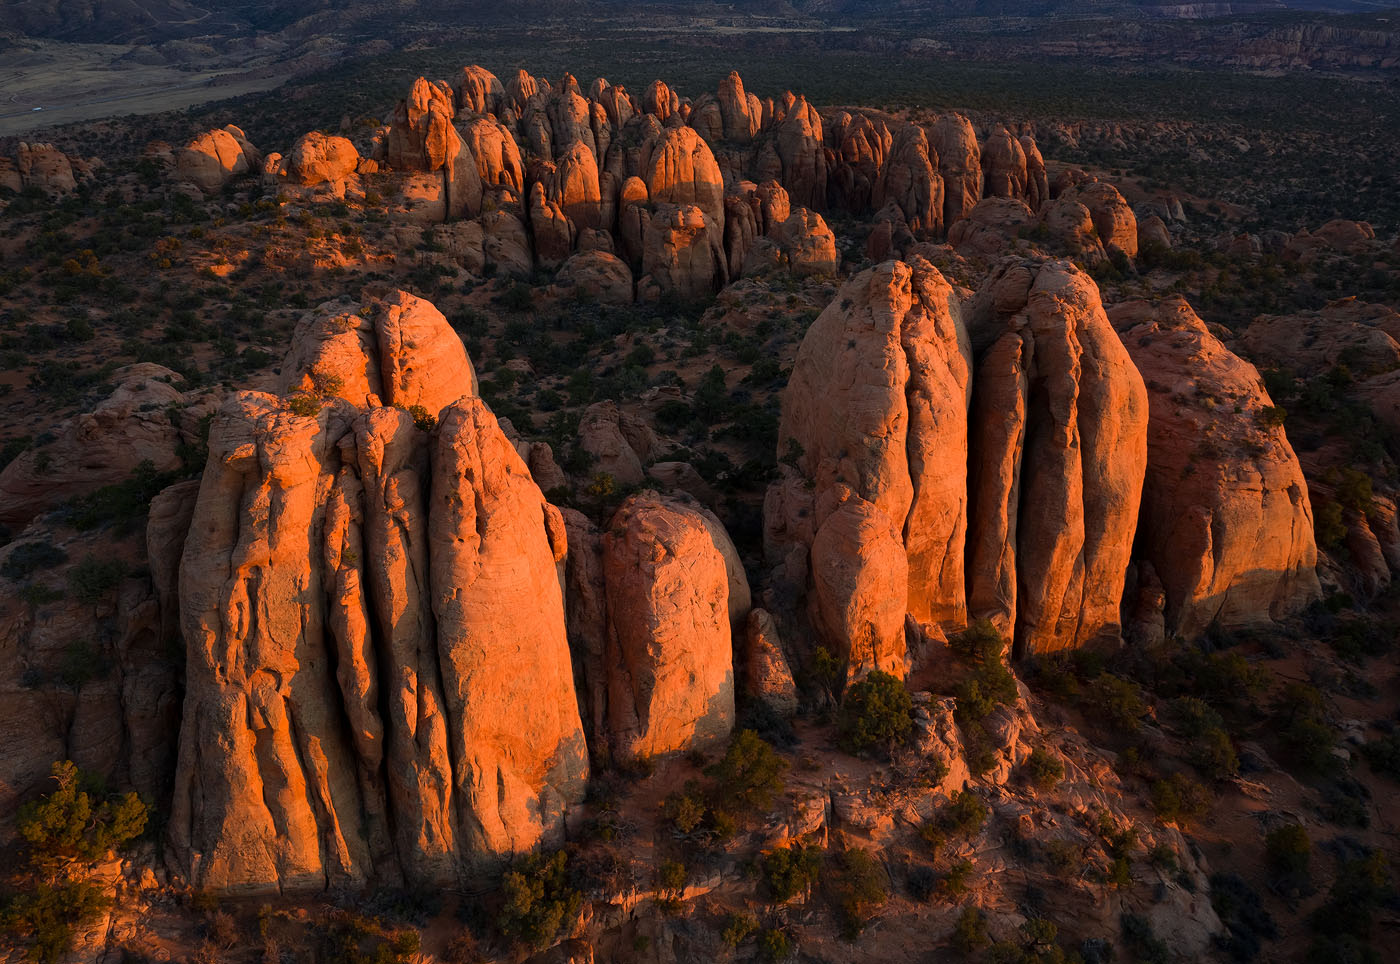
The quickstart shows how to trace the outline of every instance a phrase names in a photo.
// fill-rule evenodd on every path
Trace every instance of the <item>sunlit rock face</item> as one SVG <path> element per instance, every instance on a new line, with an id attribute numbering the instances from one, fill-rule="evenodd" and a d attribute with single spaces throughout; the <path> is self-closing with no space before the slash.
<path id="1" fill-rule="evenodd" d="M 1233 627 L 1266 621 L 1299 609 L 1320 595 L 1312 511 L 1304 475 L 1257 370 L 1224 347 L 1182 298 L 1155 303 L 1133 302 L 1116 306 L 1109 314 L 1146 383 L 1150 405 L 1147 471 L 1138 549 L 1152 564 L 1165 590 L 1166 631 L 1191 637 L 1215 623 Z"/>
<path id="2" fill-rule="evenodd" d="M 778 443 L 784 476 L 770 488 L 765 509 L 767 551 L 778 583 L 800 600 L 824 644 L 847 661 L 852 677 L 874 668 L 901 673 L 905 671 L 904 613 L 933 626 L 960 626 L 966 619 L 963 554 L 967 517 L 967 410 L 971 389 L 971 347 L 951 288 L 934 267 L 918 258 L 910 264 L 890 261 L 851 278 L 806 334 L 785 393 Z"/>
<path id="3" fill-rule="evenodd" d="M 184 547 L 179 594 L 188 679 L 170 834 L 172 863 L 194 887 L 229 892 L 284 892 L 366 881 L 449 882 L 471 869 L 560 837 L 566 810 L 582 798 L 589 765 L 574 690 L 557 569 L 566 552 L 563 520 L 543 498 L 518 454 L 475 393 L 475 377 L 459 339 L 432 305 L 399 292 L 361 307 L 341 302 L 307 314 L 283 368 L 284 396 L 244 391 L 231 396 L 213 422 L 209 458 Z"/>
<path id="4" fill-rule="evenodd" d="M 1013 640 L 1016 654 L 1028 655 L 1084 646 L 1116 644 L 1120 637 L 1120 603 L 1136 530 L 1147 456 L 1147 399 L 1143 381 L 1105 315 L 1094 281 L 1067 262 L 1005 262 L 979 292 L 970 307 L 968 326 L 977 361 L 973 400 L 970 485 L 973 503 L 968 548 L 970 617 L 990 620 Z"/>

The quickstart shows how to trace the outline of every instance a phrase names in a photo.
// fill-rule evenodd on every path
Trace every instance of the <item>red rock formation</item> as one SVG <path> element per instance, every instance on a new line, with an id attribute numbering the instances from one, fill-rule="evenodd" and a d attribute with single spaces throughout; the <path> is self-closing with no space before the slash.
<path id="1" fill-rule="evenodd" d="M 1120 637 L 1119 608 L 1136 527 L 1146 462 L 1147 399 L 1141 378 L 1106 317 L 1094 282 L 1067 262 L 1004 262 L 975 297 L 968 326 L 978 359 L 974 388 L 970 490 L 974 500 L 968 540 L 970 617 L 988 618 L 1013 635 L 1017 655 L 1114 642 Z"/>
<path id="2" fill-rule="evenodd" d="M 679 107 L 679 100 L 676 94 L 661 80 L 656 80 L 647 89 L 642 98 L 642 111 L 655 117 L 664 124 L 668 119 Z"/>
<path id="3" fill-rule="evenodd" d="M 574 248 L 575 232 L 559 203 L 548 198 L 543 184 L 537 181 L 531 185 L 527 208 L 530 226 L 534 241 L 535 258 L 542 268 L 551 269 L 559 267 Z"/>
<path id="4" fill-rule="evenodd" d="M 581 297 L 607 304 L 631 304 L 634 294 L 632 274 L 625 263 L 610 253 L 598 249 L 576 253 L 565 261 L 556 275 L 555 288 L 558 294 L 567 297 Z"/>
<path id="5" fill-rule="evenodd" d="M 233 178 L 253 170 L 261 161 L 261 156 L 247 141 L 240 129 L 231 125 L 224 129 L 208 131 L 196 137 L 176 155 L 176 176 L 194 184 L 207 194 L 217 191 Z"/>
<path id="6" fill-rule="evenodd" d="M 733 655 L 728 607 L 728 579 L 723 555 L 715 545 L 704 519 L 692 508 L 649 492 L 631 497 L 619 509 L 602 538 L 608 612 L 608 717 L 613 753 L 620 759 L 646 758 L 670 752 L 714 745 L 727 737 L 734 723 Z"/>
<path id="7" fill-rule="evenodd" d="M 853 277 L 806 333 L 783 399 L 778 457 L 787 460 L 783 479 L 771 487 L 765 507 L 765 542 L 771 563 L 783 567 L 775 579 L 800 595 L 815 589 L 815 611 L 827 645 L 849 661 L 852 675 L 873 667 L 899 669 L 904 664 L 904 613 L 923 623 L 960 628 L 966 616 L 962 547 L 966 523 L 967 408 L 970 390 L 970 349 L 951 287 L 929 263 L 917 258 L 910 264 L 888 262 Z M 886 553 L 890 545 L 900 548 L 897 562 Z"/>
<path id="8" fill-rule="evenodd" d="M 358 152 L 352 143 L 344 137 L 325 135 L 319 132 L 311 132 L 298 139 L 279 167 L 277 172 L 297 184 L 308 185 L 341 181 L 355 173 L 360 160 Z"/>
<path id="9" fill-rule="evenodd" d="M 67 501 L 131 479 L 143 463 L 149 463 L 153 473 L 171 472 L 182 465 L 178 452 L 181 442 L 193 442 L 193 437 L 183 438 L 179 423 L 170 413 L 171 405 L 183 405 L 186 398 L 169 383 L 179 379 L 173 371 L 154 364 L 142 363 L 118 369 L 113 375 L 118 387 L 91 412 L 78 415 L 56 426 L 53 442 L 22 452 L 0 471 L 0 523 L 17 531 L 39 515 Z"/>
<path id="10" fill-rule="evenodd" d="M 16 165 L 21 183 L 25 187 L 33 187 L 52 197 L 68 193 L 76 188 L 77 181 L 72 160 L 51 144 L 22 142 L 17 146 Z"/>
<path id="11" fill-rule="evenodd" d="M 1089 210 L 1097 233 L 1105 249 L 1111 252 L 1117 250 L 1130 259 L 1138 256 L 1138 239 L 1136 219 L 1130 207 L 1119 191 L 1112 185 L 1105 182 L 1090 182 L 1064 192 L 1057 203 L 1079 202 Z"/>
<path id="12" fill-rule="evenodd" d="M 461 134 L 476 164 L 479 177 L 484 189 L 505 188 L 518 198 L 523 197 L 524 185 L 523 167 L 519 150 L 509 130 L 493 117 L 478 117 L 468 121 L 461 127 Z"/>
<path id="13" fill-rule="evenodd" d="M 718 106 L 722 121 L 722 135 L 725 140 L 738 144 L 749 144 L 759 132 L 762 120 L 762 109 L 757 97 L 746 93 L 741 78 L 737 72 L 731 71 L 719 85 Z"/>
<path id="14" fill-rule="evenodd" d="M 457 110 L 462 113 L 495 114 L 500 111 L 504 97 L 504 88 L 501 82 L 493 73 L 477 65 L 472 65 L 462 68 L 455 87 Z"/>
<path id="15" fill-rule="evenodd" d="M 428 533 L 431 548 L 433 601 L 454 776 L 454 801 L 468 855 L 487 856 L 523 852 L 560 835 L 566 809 L 582 799 L 588 772 L 586 747 L 574 690 L 557 566 L 567 555 L 563 518 L 544 500 L 526 468 L 481 400 L 466 396 L 443 413 L 434 453 L 431 518 Z"/>
<path id="16" fill-rule="evenodd" d="M 947 228 L 966 216 L 983 196 L 983 184 L 981 150 L 971 123 L 959 113 L 941 114 L 929 131 L 930 146 L 938 158 L 938 169 L 944 183 L 944 199 L 943 223 Z"/>
<path id="17" fill-rule="evenodd" d="M 454 108 L 451 92 L 420 77 L 413 85 L 407 98 L 397 104 L 386 142 L 386 161 L 394 170 L 429 173 L 442 171 L 447 217 L 475 216 L 481 210 L 482 179 L 474 158 L 453 125 Z"/>
<path id="18" fill-rule="evenodd" d="M 842 111 L 826 121 L 826 134 L 832 154 L 828 169 L 828 201 L 833 206 L 856 212 L 879 206 L 873 203 L 874 190 L 893 144 L 893 137 L 883 120 L 874 120 L 861 113 L 851 115 Z M 944 216 L 940 210 L 939 221 Z"/>
<path id="19" fill-rule="evenodd" d="M 928 238 L 940 235 L 944 232 L 944 187 L 941 175 L 937 173 L 938 156 L 931 152 L 924 129 L 914 125 L 906 125 L 896 132 L 888 158 L 872 194 L 872 204 L 879 209 L 890 202 L 898 206 L 909 229 L 919 238 Z"/>
<path id="20" fill-rule="evenodd" d="M 1255 368 L 1226 349 L 1180 297 L 1158 303 L 1132 302 L 1116 306 L 1109 314 L 1147 385 L 1151 413 L 1148 425 L 1148 464 L 1138 542 L 1139 550 L 1151 561 L 1166 593 L 1166 631 L 1190 638 L 1214 623 L 1235 626 L 1266 621 L 1297 610 L 1319 596 L 1312 514 L 1306 480 L 1281 425 L 1265 421 L 1273 405 Z"/>
<path id="21" fill-rule="evenodd" d="M 1024 134 L 1018 139 L 1026 158 L 1027 171 L 1026 192 L 1024 199 L 1028 207 L 1033 211 L 1038 211 L 1051 200 L 1047 173 L 1044 160 L 1033 137 L 1028 134 Z"/>
<path id="22" fill-rule="evenodd" d="M 985 196 L 1025 199 L 1027 195 L 1027 158 L 1020 141 L 1003 126 L 998 125 L 991 131 L 981 147 L 981 158 Z"/>
<path id="23" fill-rule="evenodd" d="M 1033 214 L 1024 202 L 1013 198 L 988 198 L 978 202 L 966 218 L 951 225 L 948 232 L 948 243 L 964 256 L 994 257 L 1006 251 L 1017 239 L 1021 231 L 1036 223 Z"/>
<path id="24" fill-rule="evenodd" d="M 781 182 L 789 193 L 794 204 L 814 209 L 825 206 L 827 191 L 827 175 L 822 123 L 819 113 L 799 96 L 789 109 L 783 120 L 775 126 L 773 147 L 781 164 Z"/>
<path id="25" fill-rule="evenodd" d="M 661 204 L 656 207 L 646 224 L 642 260 L 643 277 L 638 281 L 638 297 L 650 300 L 669 294 L 685 298 L 707 298 L 723 285 L 727 275 L 727 266 L 721 245 L 715 241 L 713 230 L 701 208 L 692 204 L 685 205 Z"/>
<path id="26" fill-rule="evenodd" d="M 318 890 L 337 882 L 407 879 L 415 885 L 449 882 L 465 867 L 529 848 L 560 833 L 564 808 L 581 798 L 587 767 L 570 670 L 557 568 L 565 553 L 563 525 L 484 405 L 471 395 L 470 366 L 455 335 L 431 306 L 400 292 L 360 312 L 329 305 L 304 319 L 282 373 L 285 385 L 312 387 L 322 398 L 318 415 L 298 414 L 273 395 L 243 392 L 228 400 L 210 432 L 210 452 L 180 570 L 181 622 L 188 649 L 187 693 L 170 833 L 172 861 L 192 886 L 224 891 Z M 442 414 L 434 448 L 407 409 L 417 405 Z"/>
<path id="27" fill-rule="evenodd" d="M 805 208 L 799 207 L 791 211 L 787 218 L 770 229 L 769 236 L 782 250 L 790 269 L 797 275 L 819 274 L 824 275 L 834 275 L 839 264 L 834 235 L 820 215 Z"/>

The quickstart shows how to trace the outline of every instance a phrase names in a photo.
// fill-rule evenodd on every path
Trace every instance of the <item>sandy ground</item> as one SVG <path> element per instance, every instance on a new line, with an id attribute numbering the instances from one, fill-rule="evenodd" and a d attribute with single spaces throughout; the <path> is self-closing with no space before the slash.
<path id="1" fill-rule="evenodd" d="M 0 136 L 18 135 L 33 129 L 124 114 L 146 114 L 182 108 L 281 86 L 292 74 L 292 69 L 272 66 L 246 72 L 225 68 L 185 69 L 118 62 L 135 48 L 128 46 L 26 42 L 22 47 L 11 47 L 0 58 Z"/>

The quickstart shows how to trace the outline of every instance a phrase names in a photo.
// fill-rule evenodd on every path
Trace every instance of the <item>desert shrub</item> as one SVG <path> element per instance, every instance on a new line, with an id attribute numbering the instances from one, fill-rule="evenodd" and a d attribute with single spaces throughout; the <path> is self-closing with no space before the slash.
<path id="1" fill-rule="evenodd" d="M 77 929 L 91 924 L 110 904 L 110 900 L 98 886 L 86 881 L 55 884 L 45 882 L 35 883 L 29 890 L 14 897 L 0 911 L 0 922 L 9 935 L 27 943 L 30 956 L 43 964 L 54 964 L 64 956 L 71 946 Z"/>
<path id="2" fill-rule="evenodd" d="M 1033 784 L 1043 790 L 1053 789 L 1064 777 L 1064 764 L 1060 759 L 1042 748 L 1037 747 L 1032 752 L 1023 765 L 1028 777 Z"/>
<path id="3" fill-rule="evenodd" d="M 906 879 L 906 890 L 913 899 L 920 902 L 928 902 L 937 891 L 940 880 L 938 873 L 932 867 L 925 865 L 918 865 L 910 869 Z"/>
<path id="4" fill-rule="evenodd" d="M 758 942 L 759 957 L 763 960 L 769 962 L 779 962 L 787 959 L 793 954 L 793 943 L 791 938 L 784 929 L 777 928 L 764 929 L 759 935 Z"/>
<path id="5" fill-rule="evenodd" d="M 965 859 L 952 863 L 948 868 L 939 884 L 939 894 L 948 899 L 955 899 L 965 895 L 970 889 L 970 883 L 974 868 L 973 862 Z"/>
<path id="6" fill-rule="evenodd" d="M 777 902 L 784 902 L 810 891 L 821 879 L 822 853 L 820 847 L 813 845 L 795 845 L 790 847 L 779 847 L 763 855 L 761 861 L 762 876 L 772 899 Z"/>
<path id="7" fill-rule="evenodd" d="M 1312 843 L 1305 829 L 1299 824 L 1285 824 L 1269 832 L 1265 839 L 1266 862 L 1271 872 L 1281 877 L 1306 879 L 1309 873 Z"/>
<path id="8" fill-rule="evenodd" d="M 1386 959 L 1371 944 L 1375 913 L 1381 907 L 1393 904 L 1396 895 L 1385 854 L 1377 850 L 1363 856 L 1344 860 L 1325 901 L 1308 919 L 1315 936 L 1304 959 L 1310 964 L 1379 964 Z"/>
<path id="9" fill-rule="evenodd" d="M 721 938 L 726 945 L 731 948 L 736 948 L 759 930 L 759 922 L 754 915 L 743 912 L 734 912 L 729 915 L 721 932 Z"/>
<path id="10" fill-rule="evenodd" d="M 151 499 L 164 488 L 182 477 L 183 471 L 157 472 L 152 460 L 143 460 L 126 480 L 103 487 L 90 494 L 78 496 L 68 502 L 62 509 L 64 521 L 80 531 L 87 531 L 110 526 L 123 534 L 143 524 Z M 202 467 L 202 460 L 197 467 Z"/>
<path id="11" fill-rule="evenodd" d="M 1116 729 L 1127 734 L 1136 734 L 1141 728 L 1141 720 L 1147 709 L 1137 686 L 1127 679 L 1105 672 L 1097 678 L 1092 685 L 1089 699 L 1104 719 Z"/>
<path id="12" fill-rule="evenodd" d="M 890 674 L 876 670 L 848 688 L 843 700 L 838 718 L 841 746 L 850 753 L 861 754 L 877 749 L 888 752 L 907 737 L 913 722 L 913 703 L 902 681 Z"/>
<path id="13" fill-rule="evenodd" d="M 1327 722 L 1322 694 L 1310 684 L 1294 682 L 1284 686 L 1275 704 L 1274 719 L 1280 740 L 1291 759 L 1303 770 L 1313 774 L 1335 773 L 1340 767 L 1339 761 L 1332 753 L 1335 743 L 1335 734 Z"/>
<path id="14" fill-rule="evenodd" d="M 783 776 L 788 768 L 787 762 L 753 730 L 743 729 L 733 736 L 723 757 L 706 770 L 706 775 L 715 780 L 717 797 L 729 808 L 745 813 L 768 810 L 785 788 Z"/>
<path id="15" fill-rule="evenodd" d="M 1389 777 L 1394 780 L 1400 780 L 1400 733 L 1392 733 L 1364 744 L 1363 754 L 1368 763 L 1376 772 Z"/>
<path id="16" fill-rule="evenodd" d="M 533 306 L 533 295 L 530 286 L 521 282 L 516 282 L 508 289 L 494 299 L 501 307 L 511 311 L 522 312 L 530 310 Z"/>
<path id="17" fill-rule="evenodd" d="M 568 854 L 561 850 L 552 853 L 541 851 L 522 858 L 503 876 L 502 889 L 505 900 L 497 918 L 497 927 L 503 935 L 517 942 L 542 949 L 548 946 L 562 927 L 577 915 L 583 898 L 571 879 Z"/>
<path id="18" fill-rule="evenodd" d="M 1278 930 L 1272 917 L 1264 906 L 1257 892 L 1239 874 L 1213 874 L 1210 880 L 1210 895 L 1212 906 L 1226 928 L 1226 936 L 1217 939 L 1221 947 L 1233 960 L 1244 962 L 1252 961 L 1261 953 L 1263 942 L 1278 938 Z"/>
<path id="19" fill-rule="evenodd" d="M 426 432 L 430 432 L 437 426 L 437 417 L 421 404 L 414 404 L 407 409 L 417 428 Z"/>
<path id="20" fill-rule="evenodd" d="M 23 581 L 39 571 L 53 568 L 67 561 L 68 556 L 63 550 L 47 542 L 30 541 L 14 546 L 0 569 L 0 575 L 15 581 Z"/>
<path id="21" fill-rule="evenodd" d="M 973 836 L 981 830 L 989 814 L 988 808 L 970 789 L 963 789 L 956 794 L 949 803 L 919 829 L 924 840 L 935 850 L 940 850 L 949 838 L 964 838 Z"/>
<path id="22" fill-rule="evenodd" d="M 1197 739 L 1209 731 L 1223 727 L 1224 722 L 1220 714 L 1206 702 L 1196 697 L 1182 696 L 1172 700 L 1169 705 L 1169 714 L 1178 730 L 1188 739 Z"/>
<path id="23" fill-rule="evenodd" d="M 69 586 L 78 600 L 87 603 L 95 603 L 116 589 L 126 577 L 128 573 L 128 566 L 123 560 L 114 558 L 100 559 L 89 555 L 69 570 L 68 575 Z"/>
<path id="24" fill-rule="evenodd" d="M 670 915 L 678 914 L 682 906 L 682 900 L 687 878 L 687 872 L 684 863 L 671 859 L 663 859 L 657 867 L 657 883 L 658 895 L 656 903 L 661 912 Z"/>
<path id="25" fill-rule="evenodd" d="M 93 866 L 143 833 L 147 822 L 147 808 L 134 793 L 106 798 L 85 787 L 85 781 L 75 764 L 65 761 L 53 764 L 51 772 L 57 786 L 52 792 L 20 808 L 15 827 L 24 845 L 21 870 L 16 876 L 16 895 L 0 905 L 0 923 L 9 936 L 28 945 L 32 957 L 47 964 L 59 960 L 70 947 L 76 930 L 91 923 L 110 902 L 106 893 L 91 879 Z"/>
<path id="26" fill-rule="evenodd" d="M 1340 547 L 1345 540 L 1347 528 L 1343 520 L 1342 505 L 1333 501 L 1320 501 L 1315 510 L 1314 524 L 1316 541 L 1320 547 L 1331 550 Z"/>
<path id="27" fill-rule="evenodd" d="M 1124 913 L 1119 921 L 1125 946 L 1134 955 L 1131 959 L 1140 964 L 1169 964 L 1172 958 L 1170 947 L 1162 940 L 1156 936 L 1148 920 L 1136 914 Z"/>
<path id="28" fill-rule="evenodd" d="M 1164 821 L 1185 826 L 1205 815 L 1209 811 L 1212 801 L 1210 792 L 1203 786 L 1185 775 L 1177 773 L 1156 782 L 1151 786 L 1151 799 L 1158 817 Z"/>
<path id="29" fill-rule="evenodd" d="M 1210 728 L 1193 740 L 1190 750 L 1190 762 L 1199 770 L 1202 775 L 1210 779 L 1220 780 L 1238 774 L 1239 762 L 1231 740 L 1226 732 L 1219 728 Z"/>
<path id="30" fill-rule="evenodd" d="M 868 851 L 857 848 L 844 851 L 838 860 L 832 883 L 832 893 L 840 913 L 843 935 L 849 940 L 854 940 L 861 933 L 872 916 L 887 901 L 886 874 L 880 862 Z"/>
<path id="31" fill-rule="evenodd" d="M 320 921 L 316 929 L 318 958 L 322 960 L 332 960 L 346 964 L 408 964 L 419 953 L 421 942 L 419 934 L 413 929 L 393 930 L 376 919 L 354 911 L 333 910 Z"/>
<path id="32" fill-rule="evenodd" d="M 663 817 L 671 823 L 674 828 L 682 834 L 690 834 L 700 827 L 707 812 L 706 804 L 697 795 L 694 788 L 688 786 L 686 792 L 676 792 L 669 795 L 663 803 Z"/>
<path id="33" fill-rule="evenodd" d="M 288 409 L 294 414 L 300 417 L 315 417 L 321 412 L 322 402 L 320 398 L 312 393 L 298 392 L 290 397 L 287 401 Z"/>
<path id="34" fill-rule="evenodd" d="M 1018 697 L 1015 681 L 1004 659 L 1006 642 L 988 620 L 981 620 L 951 639 L 949 645 L 953 652 L 972 665 L 972 671 L 955 686 L 956 712 L 960 725 L 966 726 L 984 719 L 998 706 L 1013 702 Z"/>
<path id="35" fill-rule="evenodd" d="M 985 916 L 978 907 L 970 906 L 963 909 L 955 923 L 951 937 L 952 947 L 961 953 L 967 955 L 986 947 L 991 943 L 987 930 Z"/>

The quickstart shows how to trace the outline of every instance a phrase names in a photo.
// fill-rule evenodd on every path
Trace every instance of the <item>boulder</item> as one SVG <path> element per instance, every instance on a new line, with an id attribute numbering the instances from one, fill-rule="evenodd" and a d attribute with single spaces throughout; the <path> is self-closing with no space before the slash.
<path id="1" fill-rule="evenodd" d="M 556 276 L 554 288 L 559 296 L 587 298 L 604 304 L 630 304 L 633 299 L 633 281 L 631 272 L 623 261 L 612 254 L 601 250 L 590 250 L 574 254 L 564 262 Z"/>
<path id="2" fill-rule="evenodd" d="M 207 131 L 190 141 L 176 156 L 176 176 L 194 184 L 207 194 L 216 192 L 236 176 L 249 172 L 261 161 L 261 157 L 242 136 L 241 129 L 232 126 L 224 129 Z"/>
<path id="3" fill-rule="evenodd" d="M 299 138 L 281 164 L 279 172 L 294 183 L 308 185 L 342 181 L 356 172 L 361 159 L 354 145 L 345 137 L 325 135 L 319 132 L 311 132 Z"/>

